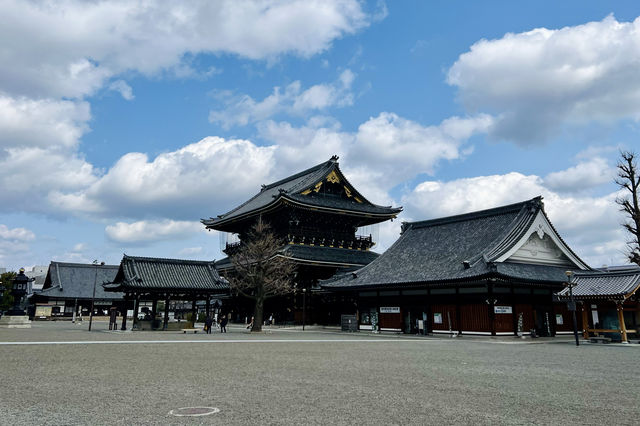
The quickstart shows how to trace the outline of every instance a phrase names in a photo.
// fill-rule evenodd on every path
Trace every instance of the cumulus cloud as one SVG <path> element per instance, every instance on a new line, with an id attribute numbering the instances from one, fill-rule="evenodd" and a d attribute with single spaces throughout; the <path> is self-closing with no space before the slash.
<path id="1" fill-rule="evenodd" d="M 79 212 L 91 215 L 109 217 L 119 216 L 132 218 L 157 217 L 190 218 L 198 214 L 204 215 L 219 212 L 244 198 L 266 181 L 273 165 L 273 147 L 260 147 L 247 140 L 227 140 L 217 137 L 208 137 L 200 141 L 171 152 L 161 154 L 152 160 L 144 153 L 129 153 L 120 158 L 113 167 L 87 187 L 75 192 L 56 191 L 51 193 L 48 201 L 57 208 L 64 211 Z"/>
<path id="2" fill-rule="evenodd" d="M 459 179 L 446 182 L 436 181 L 424 181 L 402 199 L 408 217 L 421 220 L 464 213 L 522 201 L 541 195 L 544 197 L 545 210 L 560 234 L 583 259 L 594 266 L 599 266 L 604 263 L 611 264 L 612 258 L 614 263 L 624 263 L 625 236 L 620 224 L 623 219 L 615 203 L 616 193 L 612 193 L 601 196 L 583 196 L 560 194 L 545 186 L 543 179 L 538 176 L 513 172 L 508 174 Z"/>
<path id="3" fill-rule="evenodd" d="M 41 100 L 34 100 L 22 97 L 15 98 L 0 94 L 0 149 L 36 147 L 45 148 L 76 148 L 81 137 L 88 129 L 86 122 L 91 118 L 89 103 L 47 99 Z"/>
<path id="4" fill-rule="evenodd" d="M 353 95 L 350 90 L 355 76 L 350 70 L 344 70 L 336 82 L 328 84 L 317 84 L 303 91 L 301 81 L 296 81 L 286 86 L 283 91 L 280 87 L 275 87 L 272 94 L 260 101 L 255 100 L 246 94 L 237 95 L 227 91 L 216 92 L 213 96 L 223 104 L 223 109 L 210 111 L 209 121 L 213 123 L 220 123 L 224 129 L 228 129 L 234 126 L 242 126 L 267 119 L 277 114 L 282 113 L 297 115 L 302 115 L 312 111 L 318 111 L 334 106 L 340 107 L 353 104 Z"/>
<path id="5" fill-rule="evenodd" d="M 616 169 L 607 162 L 604 158 L 597 157 L 588 161 L 582 162 L 565 170 L 551 173 L 544 177 L 544 183 L 546 187 L 559 192 L 567 192 L 586 191 L 597 186 L 613 182 L 616 174 Z"/>
<path id="6" fill-rule="evenodd" d="M 205 232 L 201 223 L 196 221 L 177 221 L 166 219 L 164 220 L 138 221 L 130 223 L 122 222 L 118 222 L 105 228 L 105 234 L 109 240 L 117 243 L 136 244 L 143 244 L 165 240 L 171 240 L 187 238 L 199 232 Z"/>
<path id="7" fill-rule="evenodd" d="M 35 238 L 35 234 L 31 231 L 25 228 L 20 227 L 16 228 L 10 228 L 3 224 L 0 224 L 0 240 L 3 240 L 8 243 L 13 242 L 24 242 L 31 241 Z"/>
<path id="8" fill-rule="evenodd" d="M 485 132 L 491 124 L 491 117 L 484 115 L 463 118 L 453 117 L 443 121 L 439 125 L 427 126 L 405 119 L 393 113 L 384 112 L 371 118 L 359 126 L 357 132 L 343 132 L 338 123 L 328 120 L 310 120 L 305 126 L 295 127 L 289 123 L 268 121 L 259 126 L 260 135 L 264 138 L 278 143 L 276 154 L 279 163 L 293 170 L 299 168 L 300 159 L 314 158 L 318 159 L 327 158 L 334 154 L 340 155 L 349 178 L 356 186 L 361 185 L 371 192 L 388 199 L 387 191 L 406 180 L 420 174 L 433 174 L 436 166 L 443 160 L 453 160 L 462 157 L 462 148 L 471 136 Z"/>
<path id="9" fill-rule="evenodd" d="M 491 136 L 524 144 L 541 142 L 547 139 L 563 125 L 579 125 L 591 122 L 608 123 L 623 119 L 639 120 L 640 116 L 640 74 L 637 67 L 640 62 L 640 17 L 632 22 L 619 22 L 612 15 L 600 21 L 554 30 L 540 28 L 517 34 L 510 33 L 499 39 L 479 41 L 472 45 L 469 51 L 461 55 L 448 72 L 447 81 L 458 88 L 458 95 L 468 109 L 493 114 L 498 118 L 491 130 Z"/>
<path id="10" fill-rule="evenodd" d="M 81 97 L 94 93 L 115 75 L 130 70 L 149 75 L 164 70 L 189 68 L 187 56 L 200 53 L 226 53 L 257 60 L 271 59 L 283 54 L 292 54 L 306 57 L 328 49 L 334 40 L 357 31 L 369 24 L 370 19 L 356 0 L 303 0 L 244 2 L 229 0 L 212 3 L 206 0 L 168 3 L 134 2 L 122 0 L 89 2 L 70 0 L 54 3 L 11 0 L 3 4 L 3 24 L 0 30 L 0 39 L 11 40 L 0 52 L 0 89 L 12 95 L 26 95 L 32 97 Z"/>
<path id="11" fill-rule="evenodd" d="M 4 224 L 0 224 L 0 262 L 6 265 L 7 259 L 12 259 L 16 254 L 23 253 L 27 253 L 29 250 L 29 242 L 33 241 L 36 237 L 34 233 L 30 230 L 22 227 L 10 228 Z"/>

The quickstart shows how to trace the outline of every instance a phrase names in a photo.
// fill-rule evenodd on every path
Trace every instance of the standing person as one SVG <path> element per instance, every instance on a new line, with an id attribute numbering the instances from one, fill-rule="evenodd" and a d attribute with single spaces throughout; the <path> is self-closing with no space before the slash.
<path id="1" fill-rule="evenodd" d="M 211 334 L 211 330 L 213 322 L 211 317 L 210 315 L 206 317 L 205 322 L 206 332 L 207 334 Z"/>
<path id="2" fill-rule="evenodd" d="M 115 307 L 111 307 L 110 309 L 110 313 L 109 330 L 117 330 L 117 324 L 116 322 L 117 312 Z"/>
<path id="3" fill-rule="evenodd" d="M 226 333 L 226 324 L 227 326 L 228 318 L 225 316 L 223 316 L 223 317 L 220 324 L 221 329 L 221 333 Z"/>
<path id="4" fill-rule="evenodd" d="M 274 325 L 274 317 L 273 313 L 272 313 L 269 318 L 269 325 L 272 326 Z"/>

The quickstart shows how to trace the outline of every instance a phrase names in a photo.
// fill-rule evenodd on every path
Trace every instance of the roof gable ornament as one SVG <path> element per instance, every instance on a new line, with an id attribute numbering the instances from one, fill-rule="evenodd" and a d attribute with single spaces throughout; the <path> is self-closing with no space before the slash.
<path id="1" fill-rule="evenodd" d="M 542 210 L 539 210 L 535 218 L 527 231 L 523 233 L 521 238 L 512 245 L 510 249 L 497 258 L 495 262 L 502 262 L 509 261 L 573 267 L 585 270 L 590 268 L 582 260 L 575 255 L 557 233 Z"/>

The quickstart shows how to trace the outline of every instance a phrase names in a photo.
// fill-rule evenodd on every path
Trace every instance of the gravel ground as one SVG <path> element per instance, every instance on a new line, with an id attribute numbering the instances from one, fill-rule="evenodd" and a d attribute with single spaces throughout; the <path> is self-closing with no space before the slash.
<path id="1" fill-rule="evenodd" d="M 214 335 L 148 332 L 103 332 L 106 324 L 94 323 L 95 332 L 87 333 L 86 326 L 67 323 L 36 323 L 31 330 L 0 330 L 0 343 L 12 341 L 113 341 L 108 344 L 0 345 L 2 392 L 0 398 L 0 424 L 124 424 L 533 424 L 638 424 L 640 415 L 640 394 L 637 389 L 640 346 L 584 345 L 577 348 L 568 339 L 540 343 L 510 339 L 460 339 L 377 336 L 311 330 L 275 329 L 263 334 L 249 334 L 240 326 L 230 328 L 230 333 Z M 219 413 L 204 417 L 175 417 L 167 415 L 171 409 L 199 406 L 220 408 Z M 170 341 L 132 344 L 125 342 Z"/>

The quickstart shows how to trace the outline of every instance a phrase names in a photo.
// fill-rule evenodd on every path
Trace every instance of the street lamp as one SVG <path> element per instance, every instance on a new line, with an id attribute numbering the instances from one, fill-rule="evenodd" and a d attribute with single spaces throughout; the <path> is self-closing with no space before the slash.
<path id="1" fill-rule="evenodd" d="M 303 295 L 303 321 L 302 328 L 303 332 L 305 330 L 306 314 L 306 288 L 304 288 L 302 289 Z"/>
<path id="2" fill-rule="evenodd" d="M 97 281 L 98 266 L 102 266 L 106 263 L 102 262 L 101 261 L 99 265 L 97 260 L 95 260 L 92 262 L 95 267 L 95 272 L 93 290 L 91 305 L 90 317 L 88 331 L 91 331 L 92 325 L 92 320 L 94 309 L 94 305 L 96 289 Z"/>
<path id="3" fill-rule="evenodd" d="M 576 309 L 576 304 L 573 295 L 572 289 L 576 284 L 571 281 L 571 278 L 574 272 L 568 269 L 565 273 L 567 277 L 567 281 L 566 285 L 569 289 L 570 300 L 568 304 L 568 310 L 572 312 L 573 327 L 576 346 L 579 346 L 579 340 L 577 328 Z"/>

